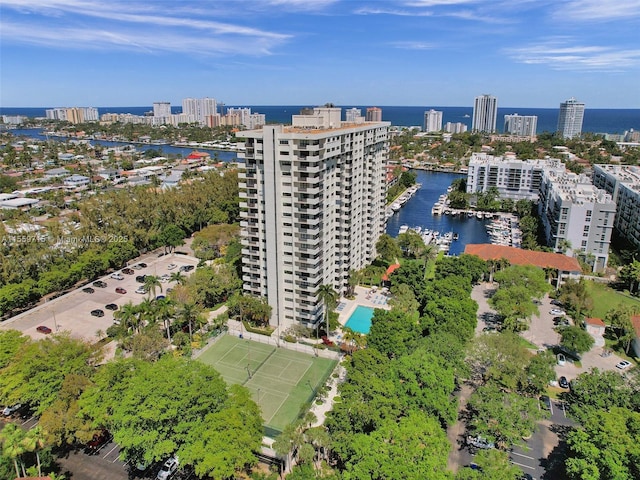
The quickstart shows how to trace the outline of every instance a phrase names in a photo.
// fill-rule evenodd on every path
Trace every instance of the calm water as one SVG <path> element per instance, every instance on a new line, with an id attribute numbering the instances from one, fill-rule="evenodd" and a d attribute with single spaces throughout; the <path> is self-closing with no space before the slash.
<path id="1" fill-rule="evenodd" d="M 447 122 L 461 122 L 471 128 L 471 116 L 473 112 L 472 106 L 464 107 L 444 107 L 433 105 L 424 106 L 379 106 L 382 110 L 382 119 L 396 126 L 422 126 L 424 122 L 424 112 L 432 108 L 443 112 L 443 124 Z M 640 109 L 592 109 L 586 108 L 582 132 L 609 133 L 623 133 L 628 129 L 640 130 Z M 540 108 L 498 107 L 497 131 L 502 131 L 504 122 L 504 115 L 517 113 L 521 115 L 538 115 L 537 132 L 556 132 L 559 108 Z M 278 123 L 291 124 L 291 115 L 298 114 L 302 106 L 263 106 L 240 105 L 240 107 L 249 107 L 253 112 L 265 114 L 268 123 Z M 38 108 L 0 107 L 0 115 L 22 115 L 30 117 L 44 117 L 46 107 Z M 130 113 L 136 115 L 142 115 L 151 110 L 152 106 L 132 106 L 130 107 L 98 107 L 99 114 L 112 113 Z M 355 107 L 365 113 L 367 106 L 341 105 L 343 109 Z M 172 113 L 180 113 L 181 106 L 172 106 Z"/>
<path id="2" fill-rule="evenodd" d="M 124 142 L 118 142 L 101 140 L 99 141 L 90 140 L 91 145 L 99 145 L 103 147 L 119 147 L 133 145 L 139 151 L 157 150 L 162 156 L 171 155 L 180 156 L 184 158 L 195 150 L 212 151 L 216 153 L 212 157 L 217 156 L 218 160 L 226 162 L 233 162 L 237 161 L 237 156 L 235 152 L 216 150 L 212 150 L 203 148 L 181 147 L 176 147 L 169 145 L 150 145 L 132 144 Z M 43 141 L 50 140 L 62 142 L 71 140 L 64 137 L 51 136 L 47 138 L 45 135 L 42 135 L 42 129 L 15 129 L 10 132 L 16 136 L 26 136 L 38 139 Z"/>
<path id="3" fill-rule="evenodd" d="M 486 231 L 487 220 L 479 220 L 474 217 L 459 216 L 453 217 L 449 215 L 435 216 L 431 214 L 431 209 L 441 195 L 446 193 L 446 189 L 456 178 L 461 178 L 461 174 L 430 172 L 415 170 L 417 180 L 422 186 L 412 198 L 397 212 L 388 220 L 386 232 L 393 237 L 397 237 L 400 226 L 405 225 L 412 227 L 420 226 L 424 229 L 436 230 L 443 233 L 451 231 L 458 233 L 459 237 L 458 241 L 453 241 L 450 247 L 450 255 L 457 255 L 464 252 L 465 244 L 484 243 L 489 243 L 490 238 Z"/>

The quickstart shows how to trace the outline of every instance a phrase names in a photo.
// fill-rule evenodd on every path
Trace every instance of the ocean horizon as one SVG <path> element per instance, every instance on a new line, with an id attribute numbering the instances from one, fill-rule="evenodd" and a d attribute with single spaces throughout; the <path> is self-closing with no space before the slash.
<path id="1" fill-rule="evenodd" d="M 433 109 L 443 112 L 443 125 L 448 122 L 465 124 L 471 130 L 473 107 L 447 107 L 435 106 L 378 106 L 382 111 L 382 120 L 390 122 L 394 126 L 416 126 L 422 128 L 424 121 L 424 112 Z M 640 109 L 593 109 L 585 108 L 582 132 L 620 134 L 630 130 L 640 130 Z M 559 108 L 542 108 L 498 107 L 497 131 L 502 133 L 504 124 L 504 114 L 534 115 L 538 116 L 537 133 L 556 132 Z M 299 113 L 300 109 L 310 107 L 306 105 L 237 105 L 236 108 L 251 108 L 251 112 L 265 114 L 267 123 L 291 123 L 291 116 Z M 46 116 L 45 110 L 52 107 L 0 107 L 0 115 L 23 115 L 31 118 Z M 99 115 L 107 113 L 127 113 L 135 115 L 142 115 L 152 110 L 152 106 L 130 106 L 128 107 L 97 107 Z M 369 106 L 348 105 L 338 106 L 343 109 L 358 108 L 364 114 Z M 172 113 L 181 113 L 181 106 L 172 106 Z"/>

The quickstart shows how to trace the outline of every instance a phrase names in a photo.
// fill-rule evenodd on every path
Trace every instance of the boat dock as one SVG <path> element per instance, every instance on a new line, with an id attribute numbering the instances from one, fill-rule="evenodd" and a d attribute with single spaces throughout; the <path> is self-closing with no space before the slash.
<path id="1" fill-rule="evenodd" d="M 451 242 L 458 240 L 458 234 L 453 232 L 448 232 L 442 233 L 436 230 L 424 229 L 418 226 L 416 227 L 410 227 L 407 225 L 402 225 L 399 230 L 398 234 L 406 233 L 410 231 L 420 235 L 425 245 L 435 245 L 438 249 L 448 255 L 450 248 Z"/>
<path id="2" fill-rule="evenodd" d="M 512 246 L 517 248 L 521 248 L 522 238 L 522 233 L 519 227 L 519 222 L 517 216 L 510 214 L 501 214 L 499 218 L 494 219 L 487 227 L 487 231 L 490 236 L 492 244 L 508 246 Z"/>
<path id="3" fill-rule="evenodd" d="M 407 189 L 387 208 L 386 213 L 386 218 L 390 218 L 393 214 L 401 209 L 413 196 L 421 187 L 421 184 L 418 183 L 413 185 Z"/>

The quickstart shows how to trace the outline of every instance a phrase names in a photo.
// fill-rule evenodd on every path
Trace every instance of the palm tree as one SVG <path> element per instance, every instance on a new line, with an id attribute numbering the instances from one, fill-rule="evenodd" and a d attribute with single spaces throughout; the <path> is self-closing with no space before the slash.
<path id="1" fill-rule="evenodd" d="M 329 322 L 330 312 L 336 307 L 339 298 L 339 294 L 335 290 L 332 285 L 324 284 L 319 287 L 317 294 L 318 299 L 324 304 L 324 310 L 326 325 L 326 335 L 328 336 L 330 331 L 329 326 Z"/>
<path id="2" fill-rule="evenodd" d="M 23 453 L 25 453 L 25 449 L 23 443 L 25 437 L 25 433 L 18 425 L 9 422 L 0 433 L 0 441 L 2 444 L 4 454 L 9 458 L 13 460 L 17 478 L 21 478 L 18 462 L 19 458 L 24 475 L 24 466 L 20 458 Z"/>
<path id="3" fill-rule="evenodd" d="M 184 285 L 187 279 L 188 278 L 179 271 L 175 271 L 177 272 L 173 272 L 170 274 L 169 281 L 170 281 L 174 282 L 179 285 Z"/>
<path id="4" fill-rule="evenodd" d="M 183 303 L 180 310 L 180 316 L 182 320 L 188 324 L 189 334 L 190 340 L 192 340 L 192 333 L 193 325 L 199 323 L 202 319 L 200 306 L 194 302 Z"/>
<path id="5" fill-rule="evenodd" d="M 353 296 L 355 291 L 355 287 L 360 283 L 362 277 L 361 273 L 353 269 L 349 271 L 348 278 L 348 289 L 347 294 L 349 297 Z"/>
<path id="6" fill-rule="evenodd" d="M 562 239 L 558 241 L 557 245 L 557 249 L 558 253 L 565 254 L 569 250 L 571 250 L 572 246 L 571 242 L 566 239 Z"/>
<path id="7" fill-rule="evenodd" d="M 168 299 L 159 299 L 155 304 L 155 315 L 156 319 L 161 320 L 166 331 L 169 344 L 171 344 L 171 336 L 170 332 L 171 320 L 175 314 L 175 304 L 172 300 Z"/>
<path id="8" fill-rule="evenodd" d="M 158 286 L 161 292 L 163 291 L 161 282 L 160 282 L 158 277 L 154 275 L 147 275 L 144 280 L 144 286 L 150 294 L 150 298 L 151 296 L 155 297 Z"/>
<path id="9" fill-rule="evenodd" d="M 136 333 L 138 333 L 140 324 L 139 311 L 138 307 L 132 304 L 132 302 L 128 302 L 128 303 L 122 306 L 119 310 L 114 313 L 114 317 Z"/>
<path id="10" fill-rule="evenodd" d="M 23 445 L 26 452 L 34 452 L 36 455 L 38 471 L 38 476 L 41 477 L 42 475 L 40 458 L 38 453 L 45 447 L 45 434 L 41 426 L 36 426 L 36 427 L 27 432 L 22 442 Z"/>

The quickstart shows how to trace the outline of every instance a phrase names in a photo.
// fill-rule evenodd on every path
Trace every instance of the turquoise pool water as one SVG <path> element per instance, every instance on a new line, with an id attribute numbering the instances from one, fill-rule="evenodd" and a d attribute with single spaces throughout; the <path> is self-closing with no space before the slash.
<path id="1" fill-rule="evenodd" d="M 371 324 L 371 320 L 374 312 L 373 308 L 362 306 L 359 305 L 351 315 L 345 325 L 354 331 L 364 334 L 368 334 L 370 330 Z"/>

